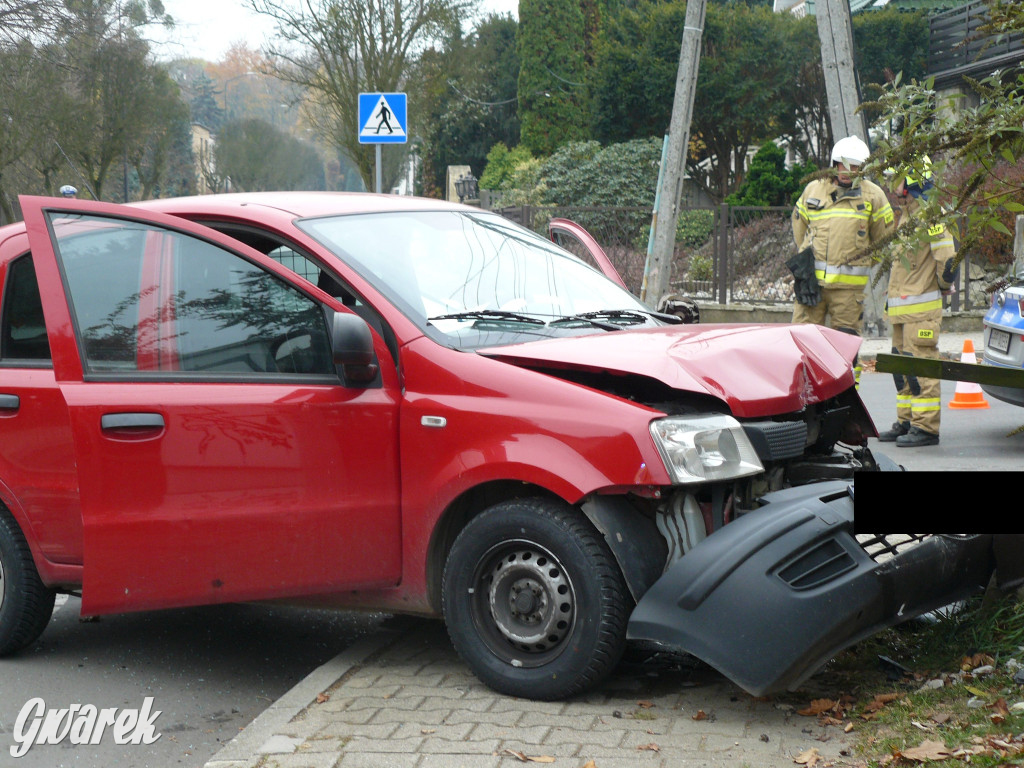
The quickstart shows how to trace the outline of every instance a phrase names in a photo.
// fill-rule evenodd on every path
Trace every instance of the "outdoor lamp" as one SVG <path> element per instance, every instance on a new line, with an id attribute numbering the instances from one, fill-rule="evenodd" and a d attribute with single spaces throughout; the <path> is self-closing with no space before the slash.
<path id="1" fill-rule="evenodd" d="M 466 199 L 476 199 L 478 192 L 478 181 L 471 172 L 460 175 L 454 183 L 455 189 L 461 203 Z"/>

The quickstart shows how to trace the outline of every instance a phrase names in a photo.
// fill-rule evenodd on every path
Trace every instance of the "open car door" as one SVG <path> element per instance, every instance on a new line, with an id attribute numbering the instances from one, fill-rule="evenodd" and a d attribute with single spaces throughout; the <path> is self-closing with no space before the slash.
<path id="1" fill-rule="evenodd" d="M 626 284 L 603 249 L 591 235 L 581 226 L 570 220 L 562 218 L 553 218 L 548 225 L 549 238 L 554 242 L 598 269 L 609 278 L 625 289 L 629 290 Z"/>
<path id="2" fill-rule="evenodd" d="M 176 218 L 130 207 L 80 200 L 26 197 L 20 198 L 40 286 L 57 382 L 69 410 L 83 520 L 83 614 L 289 597 L 398 583 L 401 565 L 397 436 L 399 389 L 394 372 L 386 369 L 376 384 L 355 388 L 344 387 L 333 364 L 327 322 L 342 306 L 271 259 L 218 232 Z"/>

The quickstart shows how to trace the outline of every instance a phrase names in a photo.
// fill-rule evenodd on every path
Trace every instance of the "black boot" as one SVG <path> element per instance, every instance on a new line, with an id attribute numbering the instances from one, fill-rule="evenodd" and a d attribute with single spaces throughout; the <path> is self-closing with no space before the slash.
<path id="1" fill-rule="evenodd" d="M 881 442 L 895 442 L 898 438 L 907 434 L 911 429 L 909 421 L 898 421 L 893 424 L 891 429 L 879 434 L 878 439 Z"/>
<path id="2" fill-rule="evenodd" d="M 919 447 L 937 445 L 939 442 L 939 435 L 927 432 L 913 425 L 908 433 L 897 438 L 896 443 L 897 447 Z"/>

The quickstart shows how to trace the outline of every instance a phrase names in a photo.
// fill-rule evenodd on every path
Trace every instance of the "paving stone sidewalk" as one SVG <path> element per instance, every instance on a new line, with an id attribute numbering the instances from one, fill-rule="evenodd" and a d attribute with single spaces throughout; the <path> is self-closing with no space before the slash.
<path id="1" fill-rule="evenodd" d="M 454 652 L 441 622 L 396 617 L 386 627 L 321 667 L 274 705 L 206 764 L 206 768 L 500 768 L 528 763 L 581 768 L 744 766 L 761 768 L 796 767 L 795 758 L 813 748 L 826 761 L 845 763 L 852 738 L 840 729 L 797 714 L 794 707 L 775 698 L 754 699 L 705 666 L 678 660 L 657 665 L 624 662 L 615 676 L 594 692 L 567 702 L 537 702 L 498 695 L 477 681 Z"/>

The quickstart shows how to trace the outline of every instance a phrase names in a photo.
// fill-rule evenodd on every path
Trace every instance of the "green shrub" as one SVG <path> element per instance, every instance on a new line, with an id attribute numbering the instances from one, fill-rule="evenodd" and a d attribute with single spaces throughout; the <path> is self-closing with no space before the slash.
<path id="1" fill-rule="evenodd" d="M 770 141 L 760 147 L 752 159 L 746 177 L 738 190 L 724 199 L 726 203 L 733 206 L 785 206 L 794 204 L 801 190 L 800 180 L 809 173 L 817 169 L 812 163 L 798 164 L 787 170 L 785 166 L 786 154 L 784 150 Z"/>
<path id="2" fill-rule="evenodd" d="M 707 281 L 713 279 L 713 261 L 710 256 L 699 254 L 695 254 L 690 257 L 687 273 L 687 279 L 695 281 Z"/>
<path id="3" fill-rule="evenodd" d="M 682 210 L 678 218 L 676 232 L 676 243 L 691 248 L 696 248 L 705 244 L 710 238 L 713 232 L 714 224 L 714 212 L 707 209 Z"/>
<path id="4" fill-rule="evenodd" d="M 531 161 L 532 157 L 528 149 L 521 145 L 510 150 L 504 143 L 500 142 L 493 146 L 487 155 L 487 163 L 479 181 L 479 186 L 484 189 L 494 190 L 511 188 L 517 168 Z"/>

